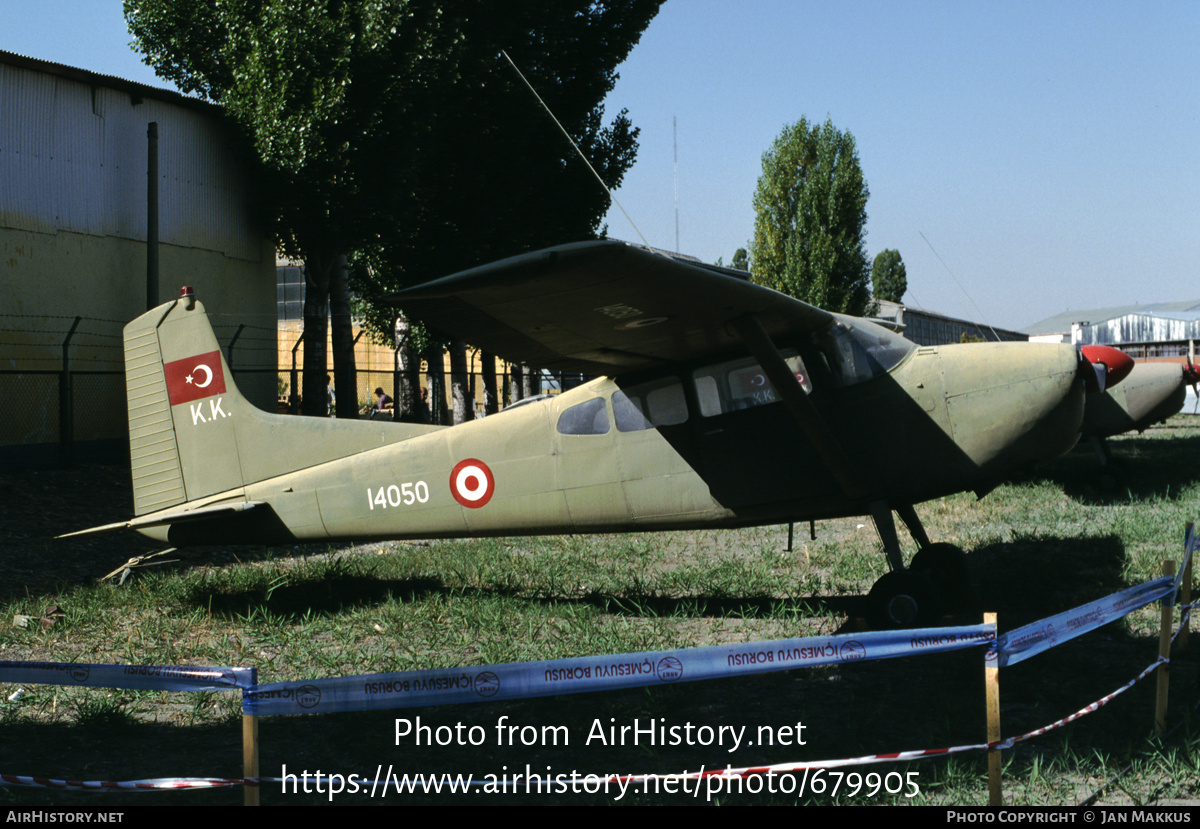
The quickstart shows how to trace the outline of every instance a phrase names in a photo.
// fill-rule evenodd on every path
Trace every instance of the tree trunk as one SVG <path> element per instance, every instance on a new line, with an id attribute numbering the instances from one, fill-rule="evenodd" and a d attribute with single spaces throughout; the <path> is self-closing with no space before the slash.
<path id="1" fill-rule="evenodd" d="M 445 379 L 441 345 L 434 343 L 428 347 L 425 355 L 427 366 L 426 378 L 427 392 L 426 402 L 430 415 L 430 423 L 437 425 L 446 425 Z"/>
<path id="2" fill-rule="evenodd" d="M 481 351 L 481 371 L 483 379 L 484 401 L 484 416 L 495 414 L 499 411 L 499 404 L 497 394 L 495 357 L 491 352 Z"/>
<path id="3" fill-rule="evenodd" d="M 399 317 L 395 324 L 396 340 L 396 362 L 395 371 L 397 379 L 394 384 L 397 388 L 394 394 L 394 402 L 397 420 L 416 423 L 429 423 L 428 410 L 422 404 L 420 392 L 420 359 L 414 347 L 411 332 L 411 325 L 404 317 Z"/>
<path id="4" fill-rule="evenodd" d="M 359 404 L 357 396 L 357 377 L 346 256 L 342 254 L 336 257 L 330 280 L 330 302 L 335 389 L 341 391 L 340 404 L 336 411 L 338 418 L 357 419 Z"/>
<path id="5" fill-rule="evenodd" d="M 338 414 L 343 417 L 357 417 L 356 372 L 349 301 L 348 275 L 345 256 L 324 252 L 308 252 L 305 257 L 304 346 L 304 365 L 302 413 L 311 416 L 329 416 L 329 387 L 344 390 L 343 405 Z M 335 306 L 332 322 L 333 360 L 335 368 L 336 382 L 329 378 L 330 302 Z"/>
<path id="6" fill-rule="evenodd" d="M 452 422 L 455 426 L 474 418 L 474 401 L 468 385 L 469 381 L 466 356 L 466 343 L 461 340 L 453 340 L 448 347 L 451 376 Z"/>
<path id="7" fill-rule="evenodd" d="M 524 395 L 524 388 L 523 367 L 518 364 L 510 364 L 511 388 L 513 403 L 520 401 Z"/>
<path id="8" fill-rule="evenodd" d="M 304 328 L 302 399 L 302 414 L 310 416 L 327 416 L 327 376 L 328 300 L 329 294 L 328 271 L 323 271 L 318 262 L 307 260 L 304 267 L 305 283 L 305 294 L 303 310 Z"/>
<path id="9" fill-rule="evenodd" d="M 541 394 L 541 376 L 540 371 L 526 367 L 523 368 L 523 394 L 525 398 L 534 397 Z"/>

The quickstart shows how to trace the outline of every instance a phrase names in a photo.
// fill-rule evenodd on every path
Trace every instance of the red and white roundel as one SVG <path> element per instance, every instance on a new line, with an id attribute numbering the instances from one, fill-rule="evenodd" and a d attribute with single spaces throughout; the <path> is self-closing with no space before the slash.
<path id="1" fill-rule="evenodd" d="M 486 464 L 476 459 L 466 459 L 455 465 L 450 476 L 450 490 L 456 501 L 464 507 L 479 508 L 487 504 L 494 493 L 495 484 L 493 474 Z"/>

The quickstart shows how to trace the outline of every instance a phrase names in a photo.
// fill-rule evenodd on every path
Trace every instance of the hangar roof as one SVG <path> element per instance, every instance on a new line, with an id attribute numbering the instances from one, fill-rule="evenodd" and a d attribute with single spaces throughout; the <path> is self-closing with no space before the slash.
<path id="1" fill-rule="evenodd" d="M 1024 334 L 1031 335 L 1047 334 L 1070 331 L 1073 323 L 1087 322 L 1093 325 L 1112 319 L 1134 314 L 1190 320 L 1200 315 L 1200 299 L 1178 301 L 1130 305 L 1093 309 L 1069 310 L 1048 318 L 1022 329 Z"/>
<path id="2" fill-rule="evenodd" d="M 54 76 L 77 81 L 85 84 L 123 91 L 135 97 L 155 99 L 181 106 L 194 108 L 210 112 L 220 112 L 221 108 L 200 98 L 184 95 L 174 90 L 152 86 L 88 70 L 26 56 L 0 49 L 0 65 L 6 65 L 33 70 Z"/>

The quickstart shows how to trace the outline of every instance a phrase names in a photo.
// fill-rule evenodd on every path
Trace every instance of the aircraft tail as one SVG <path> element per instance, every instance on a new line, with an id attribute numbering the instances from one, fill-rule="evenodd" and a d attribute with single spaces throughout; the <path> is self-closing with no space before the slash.
<path id="1" fill-rule="evenodd" d="M 238 390 L 201 303 L 185 288 L 181 298 L 145 313 L 127 325 L 124 332 L 129 427 L 135 515 L 140 516 L 188 503 L 190 508 L 245 499 L 244 487 L 252 483 L 442 428 L 422 425 L 288 416 L 264 412 L 251 405 Z"/>

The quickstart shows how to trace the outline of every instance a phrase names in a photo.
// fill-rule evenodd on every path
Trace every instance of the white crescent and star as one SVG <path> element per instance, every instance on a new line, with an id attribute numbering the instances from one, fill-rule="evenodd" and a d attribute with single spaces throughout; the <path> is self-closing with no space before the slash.
<path id="1" fill-rule="evenodd" d="M 207 365 L 202 363 L 196 366 L 186 378 L 187 383 L 195 385 L 198 388 L 204 388 L 211 384 L 213 376 L 211 369 Z M 203 383 L 194 383 L 193 378 L 193 374 L 202 370 L 205 372 L 205 379 Z"/>

